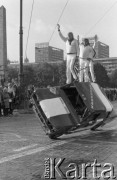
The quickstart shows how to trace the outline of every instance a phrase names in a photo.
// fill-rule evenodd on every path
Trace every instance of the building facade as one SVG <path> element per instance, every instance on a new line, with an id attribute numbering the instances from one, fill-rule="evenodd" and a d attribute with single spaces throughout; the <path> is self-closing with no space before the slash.
<path id="1" fill-rule="evenodd" d="M 48 45 L 50 44 L 48 43 L 36 43 L 35 46 L 35 63 L 44 62 L 51 62 L 62 61 L 64 57 L 64 51 L 61 49 L 56 48 Z"/>
<path id="2" fill-rule="evenodd" d="M 112 73 L 113 71 L 117 69 L 117 57 L 109 57 L 111 58 L 106 58 L 94 59 L 94 60 L 95 63 L 99 63 L 103 65 L 105 68 L 108 74 L 108 75 Z"/>
<path id="3" fill-rule="evenodd" d="M 99 41 L 96 43 L 94 50 L 95 48 L 96 54 L 96 58 L 109 58 L 109 46 Z"/>
<path id="4" fill-rule="evenodd" d="M 6 10 L 3 5 L 2 7 L 1 5 L 0 10 L 0 80 L 4 78 L 5 78 L 6 74 L 7 62 L 7 43 L 6 28 Z"/>

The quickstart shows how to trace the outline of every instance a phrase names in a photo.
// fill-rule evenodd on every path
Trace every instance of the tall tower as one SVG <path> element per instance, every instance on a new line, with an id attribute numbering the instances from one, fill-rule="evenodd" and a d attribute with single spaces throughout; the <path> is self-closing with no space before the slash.
<path id="1" fill-rule="evenodd" d="M 4 6 L 1 6 L 0 9 L 0 80 L 5 78 L 6 76 L 7 60 L 7 44 L 6 29 L 6 10 Z"/>

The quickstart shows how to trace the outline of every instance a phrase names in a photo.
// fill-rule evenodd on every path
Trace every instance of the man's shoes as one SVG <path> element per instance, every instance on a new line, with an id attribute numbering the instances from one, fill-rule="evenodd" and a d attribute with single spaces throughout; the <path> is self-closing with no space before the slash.
<path id="1" fill-rule="evenodd" d="M 62 88 L 66 88 L 71 86 L 71 82 L 70 84 L 66 84 L 62 86 Z"/>
<path id="2" fill-rule="evenodd" d="M 74 79 L 77 80 L 77 76 L 73 76 Z"/>
<path id="3" fill-rule="evenodd" d="M 62 87 L 70 87 L 71 83 L 70 84 L 66 84 Z"/>

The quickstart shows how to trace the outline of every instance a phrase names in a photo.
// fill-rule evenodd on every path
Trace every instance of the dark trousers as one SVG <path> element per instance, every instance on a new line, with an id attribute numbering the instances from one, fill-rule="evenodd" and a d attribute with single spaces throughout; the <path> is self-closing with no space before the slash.
<path id="1" fill-rule="evenodd" d="M 6 108 L 3 108 L 4 117 L 5 116 L 9 115 L 8 114 L 8 110 L 10 109 Z"/>
<path id="2" fill-rule="evenodd" d="M 0 102 L 0 116 L 2 115 L 1 108 L 2 110 L 2 106 Z"/>
<path id="3" fill-rule="evenodd" d="M 13 107 L 12 102 L 9 102 L 9 114 L 13 114 Z"/>

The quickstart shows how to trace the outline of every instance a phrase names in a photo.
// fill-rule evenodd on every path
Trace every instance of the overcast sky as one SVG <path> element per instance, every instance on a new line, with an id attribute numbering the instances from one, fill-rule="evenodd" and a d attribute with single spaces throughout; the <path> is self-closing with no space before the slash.
<path id="1" fill-rule="evenodd" d="M 110 45 L 110 57 L 117 57 L 117 0 L 69 0 L 69 1 L 59 23 L 61 26 L 61 30 L 65 36 L 66 36 L 69 31 L 73 32 L 76 38 L 78 34 L 83 35 L 87 35 L 92 36 L 96 34 L 99 36 L 99 40 L 104 43 Z M 49 41 L 56 24 L 67 1 L 68 0 L 35 0 L 33 12 L 32 20 L 28 45 L 27 52 L 27 57 L 29 58 L 30 62 L 34 62 L 35 58 L 35 43 L 45 42 Z M 0 7 L 2 5 L 6 8 L 7 22 L 7 37 L 8 57 L 11 61 L 15 61 L 19 60 L 19 20 L 20 0 L 0 0 Z M 28 33 L 29 22 L 30 18 L 32 2 L 34 0 L 23 0 L 23 20 L 24 54 L 25 58 L 26 41 Z M 54 47 L 65 49 L 65 45 L 63 41 L 59 38 L 57 28 L 49 44 Z"/>

